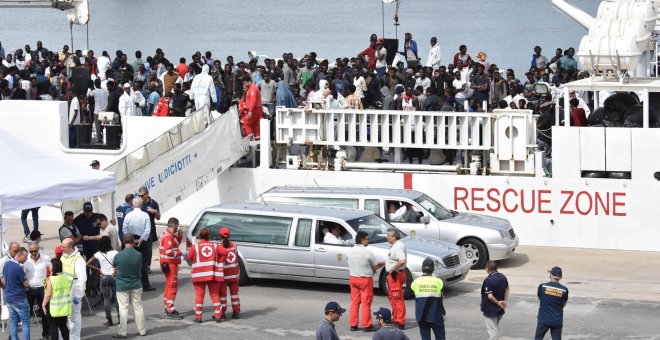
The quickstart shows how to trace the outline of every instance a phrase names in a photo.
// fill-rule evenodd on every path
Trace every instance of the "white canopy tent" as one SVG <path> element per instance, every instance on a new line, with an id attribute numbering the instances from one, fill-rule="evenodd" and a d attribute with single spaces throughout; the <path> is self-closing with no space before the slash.
<path id="1" fill-rule="evenodd" d="M 0 170 L 0 225 L 2 225 L 2 214 L 64 201 L 110 193 L 115 190 L 115 178 L 114 173 L 96 170 L 51 157 L 24 143 L 4 130 L 0 129 L 0 153 L 1 157 Z M 0 233 L 0 244 L 4 244 L 4 227 Z"/>

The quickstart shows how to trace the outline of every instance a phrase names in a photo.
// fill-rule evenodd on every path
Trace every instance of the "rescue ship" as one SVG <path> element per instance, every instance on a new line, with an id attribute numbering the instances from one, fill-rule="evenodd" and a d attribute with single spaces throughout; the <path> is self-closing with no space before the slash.
<path id="1" fill-rule="evenodd" d="M 522 110 L 493 110 L 487 113 L 404 111 L 336 110 L 318 108 L 277 108 L 275 120 L 261 120 L 261 131 L 269 131 L 273 123 L 276 137 L 273 146 L 267 138 L 254 142 L 241 137 L 238 112 L 234 109 L 222 115 L 215 113 L 210 124 L 201 110 L 186 118 L 124 117 L 122 138 L 115 149 L 68 149 L 67 104 L 63 102 L 25 101 L 0 101 L 0 124 L 11 134 L 49 154 L 66 161 L 88 165 L 91 160 L 100 160 L 102 170 L 115 172 L 117 187 L 115 194 L 97 198 L 100 210 L 109 212 L 122 201 L 125 194 L 145 185 L 164 211 L 163 217 L 176 216 L 183 222 L 190 222 L 202 208 L 224 202 L 253 199 L 274 186 L 289 185 L 418 189 L 454 211 L 486 214 L 509 219 L 523 245 L 660 251 L 660 225 L 655 215 L 660 195 L 660 107 L 655 98 L 660 92 L 657 56 L 657 14 L 660 7 L 655 1 L 635 0 L 602 1 L 595 18 L 562 0 L 552 0 L 554 6 L 588 29 L 576 54 L 582 67 L 592 73 L 591 77 L 563 85 L 554 101 L 540 111 Z M 571 91 L 592 94 L 595 111 L 604 114 L 598 125 L 586 127 L 570 127 L 570 120 L 560 118 L 569 116 L 569 95 Z M 402 153 L 403 148 L 463 151 L 461 165 L 404 164 Z M 539 116 L 550 115 L 554 121 L 548 129 L 552 134 L 551 170 L 544 166 L 544 158 L 537 142 Z M 349 150 L 358 147 L 377 147 L 392 152 L 391 162 L 369 163 L 352 161 Z M 285 151 L 294 145 L 306 146 L 305 155 L 292 155 Z M 617 108 L 607 99 L 621 93 L 629 94 Z M 63 202 L 67 210 L 80 210 L 80 202 Z"/>

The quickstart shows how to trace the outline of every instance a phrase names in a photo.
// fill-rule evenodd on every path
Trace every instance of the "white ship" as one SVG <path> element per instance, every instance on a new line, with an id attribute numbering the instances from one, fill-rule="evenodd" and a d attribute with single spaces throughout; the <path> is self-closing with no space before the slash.
<path id="1" fill-rule="evenodd" d="M 660 128 L 651 127 L 659 107 L 653 106 L 653 94 L 660 93 L 660 78 L 650 77 L 657 74 L 657 18 L 659 2 L 635 0 L 603 1 L 595 18 L 561 0 L 552 0 L 555 6 L 589 29 L 577 54 L 583 68 L 593 72 L 593 77 L 567 84 L 562 88 L 565 116 L 569 117 L 568 92 L 574 91 L 592 91 L 596 110 L 612 92 L 635 92 L 641 102 L 641 127 L 572 127 L 568 118 L 563 125 L 552 125 L 552 177 L 543 169 L 543 158 L 536 141 L 536 117 L 529 110 L 497 110 L 487 113 L 298 109 L 278 108 L 275 121 L 262 120 L 261 131 L 269 131 L 271 123 L 275 124 L 276 143 L 280 145 L 303 144 L 332 152 L 353 147 L 381 147 L 394 151 L 393 161 L 388 163 L 359 163 L 338 155 L 281 156 L 282 168 L 272 168 L 271 143 L 265 138 L 259 142 L 249 142 L 241 137 L 237 111 L 232 109 L 207 126 L 203 112 L 198 112 L 187 118 L 165 117 L 125 117 L 121 146 L 116 150 L 68 149 L 67 104 L 63 102 L 24 101 L 0 101 L 0 126 L 14 136 L 56 158 L 86 165 L 96 158 L 104 170 L 116 173 L 117 187 L 114 197 L 100 197 L 100 211 L 110 214 L 126 194 L 146 185 L 165 213 L 163 217 L 176 216 L 187 224 L 202 208 L 223 202 L 252 199 L 276 185 L 352 186 L 386 188 L 409 188 L 424 192 L 450 209 L 487 214 L 508 219 L 514 227 L 522 245 L 660 251 L 660 223 L 656 217 L 660 192 Z M 410 147 L 437 150 L 461 150 L 480 157 L 464 158 L 463 166 L 402 163 L 402 149 Z M 64 204 L 79 208 L 83 205 L 78 202 Z"/>

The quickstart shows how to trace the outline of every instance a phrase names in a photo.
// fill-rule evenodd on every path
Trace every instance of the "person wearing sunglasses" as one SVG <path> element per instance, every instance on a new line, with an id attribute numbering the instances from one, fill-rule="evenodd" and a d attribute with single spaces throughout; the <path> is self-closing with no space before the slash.
<path id="1" fill-rule="evenodd" d="M 33 315 L 35 312 L 34 306 L 38 306 L 37 311 L 37 316 L 41 319 L 42 331 L 42 336 L 46 338 L 49 334 L 49 330 L 48 321 L 42 308 L 44 296 L 45 281 L 50 269 L 50 257 L 45 254 L 41 254 L 40 245 L 38 241 L 31 241 L 28 247 L 29 255 L 25 264 L 24 267 L 29 286 L 28 290 L 26 292 L 31 314 Z"/>

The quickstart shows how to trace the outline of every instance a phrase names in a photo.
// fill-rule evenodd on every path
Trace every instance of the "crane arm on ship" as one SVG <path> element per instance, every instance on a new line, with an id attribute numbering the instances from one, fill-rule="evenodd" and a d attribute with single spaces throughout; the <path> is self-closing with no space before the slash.
<path id="1" fill-rule="evenodd" d="M 76 24 L 77 25 L 86 25 L 88 22 L 90 17 L 89 12 L 88 0 L 0 0 L 0 8 L 53 8 L 65 11 L 70 25 Z"/>

